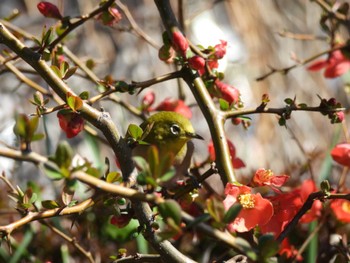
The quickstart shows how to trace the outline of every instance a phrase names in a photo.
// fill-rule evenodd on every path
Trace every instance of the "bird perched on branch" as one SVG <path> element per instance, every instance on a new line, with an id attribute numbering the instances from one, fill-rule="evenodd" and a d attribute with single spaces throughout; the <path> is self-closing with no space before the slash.
<path id="1" fill-rule="evenodd" d="M 139 144 L 133 151 L 133 155 L 138 155 L 146 158 L 147 153 L 150 145 L 156 146 L 161 161 L 164 158 L 171 158 L 169 164 L 174 166 L 176 170 L 175 178 L 181 175 L 185 175 L 191 163 L 191 158 L 194 151 L 194 146 L 190 139 L 203 139 L 200 135 L 196 134 L 190 121 L 185 117 L 179 113 L 167 111 L 162 111 L 151 116 L 140 125 L 144 133 L 142 141 L 147 143 L 147 145 Z"/>

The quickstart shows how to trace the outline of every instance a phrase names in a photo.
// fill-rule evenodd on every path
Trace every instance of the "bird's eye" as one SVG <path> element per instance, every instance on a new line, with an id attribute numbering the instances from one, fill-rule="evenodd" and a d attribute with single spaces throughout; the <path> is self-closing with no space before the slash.
<path id="1" fill-rule="evenodd" d="M 170 127 L 170 132 L 175 135 L 181 134 L 180 133 L 180 129 L 179 125 L 175 124 L 172 124 Z"/>

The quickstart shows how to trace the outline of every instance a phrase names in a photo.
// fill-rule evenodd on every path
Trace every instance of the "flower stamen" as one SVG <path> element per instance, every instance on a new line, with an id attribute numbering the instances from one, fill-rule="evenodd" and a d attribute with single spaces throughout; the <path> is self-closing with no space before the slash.
<path id="1" fill-rule="evenodd" d="M 253 196 L 251 195 L 253 194 L 242 194 L 238 196 L 238 200 L 242 206 L 242 207 L 246 209 L 250 208 L 254 208 L 255 206 L 255 201 Z"/>

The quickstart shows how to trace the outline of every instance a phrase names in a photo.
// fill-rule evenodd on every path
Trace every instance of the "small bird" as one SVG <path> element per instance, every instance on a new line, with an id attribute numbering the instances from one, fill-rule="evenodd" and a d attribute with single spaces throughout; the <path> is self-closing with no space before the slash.
<path id="1" fill-rule="evenodd" d="M 194 151 L 194 147 L 193 142 L 189 141 L 192 139 L 203 139 L 200 135 L 196 134 L 190 121 L 185 117 L 179 113 L 168 111 L 162 111 L 151 116 L 146 120 L 140 126 L 146 134 L 142 141 L 154 145 L 158 148 L 160 158 L 165 158 L 163 157 L 171 155 L 174 159 L 173 165 L 175 166 L 176 172 L 175 178 L 179 175 L 185 175 L 191 163 L 191 158 Z M 134 150 L 134 154 L 144 156 L 144 152 L 148 151 L 144 148 L 148 145 L 139 145 Z"/>

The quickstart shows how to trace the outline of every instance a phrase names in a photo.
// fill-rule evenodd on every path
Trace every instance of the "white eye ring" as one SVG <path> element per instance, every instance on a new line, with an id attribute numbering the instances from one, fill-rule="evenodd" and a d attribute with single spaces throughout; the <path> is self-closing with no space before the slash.
<path id="1" fill-rule="evenodd" d="M 180 125 L 174 124 L 173 123 L 170 127 L 170 132 L 175 135 L 176 135 L 180 134 L 180 130 L 181 130 L 179 126 Z"/>

